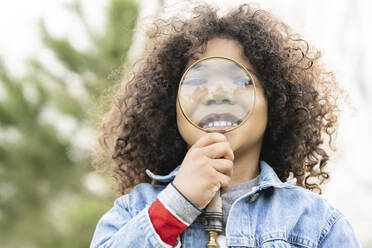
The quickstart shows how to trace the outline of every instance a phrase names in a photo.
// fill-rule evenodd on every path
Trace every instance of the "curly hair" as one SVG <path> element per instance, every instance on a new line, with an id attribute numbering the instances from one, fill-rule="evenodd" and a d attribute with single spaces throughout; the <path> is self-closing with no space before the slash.
<path id="1" fill-rule="evenodd" d="M 130 75 L 123 83 L 114 98 L 111 110 L 103 118 L 99 135 L 100 149 L 111 155 L 112 173 L 121 194 L 125 194 L 135 185 L 141 182 L 157 183 L 149 179 L 144 172 L 146 168 L 160 174 L 168 173 L 181 163 L 188 149 L 178 130 L 176 122 L 176 99 L 179 82 L 188 60 L 198 53 L 205 50 L 207 41 L 216 36 L 225 36 L 238 41 L 242 44 L 245 55 L 258 73 L 268 104 L 268 122 L 264 137 L 260 158 L 271 165 L 281 180 L 285 181 L 292 177 L 297 178 L 297 185 L 321 194 L 320 185 L 329 179 L 329 173 L 324 170 L 331 150 L 336 151 L 333 144 L 338 122 L 339 106 L 338 100 L 343 92 L 340 88 L 333 74 L 325 69 L 320 60 L 321 54 L 317 49 L 310 45 L 284 23 L 278 20 L 269 12 L 244 4 L 222 16 L 217 15 L 218 8 L 207 4 L 200 4 L 192 9 L 192 16 L 188 18 L 173 17 L 156 19 L 146 34 L 151 42 L 143 58 L 136 63 Z"/>

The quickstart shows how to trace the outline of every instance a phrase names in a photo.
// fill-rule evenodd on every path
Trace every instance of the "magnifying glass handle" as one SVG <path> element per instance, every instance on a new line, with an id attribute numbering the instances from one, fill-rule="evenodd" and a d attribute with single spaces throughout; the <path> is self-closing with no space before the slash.
<path id="1" fill-rule="evenodd" d="M 218 246 L 216 241 L 218 233 L 222 232 L 223 228 L 223 224 L 222 219 L 223 221 L 222 206 L 222 200 L 220 196 L 220 189 L 208 205 L 206 209 L 205 216 L 205 220 L 204 224 L 205 230 L 209 232 L 209 240 L 207 244 L 207 248 L 217 248 Z"/>

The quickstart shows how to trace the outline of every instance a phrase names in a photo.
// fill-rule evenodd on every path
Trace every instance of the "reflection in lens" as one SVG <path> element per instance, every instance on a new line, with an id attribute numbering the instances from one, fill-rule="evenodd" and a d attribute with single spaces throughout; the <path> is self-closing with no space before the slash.
<path id="1" fill-rule="evenodd" d="M 250 73 L 240 64 L 230 59 L 221 57 L 209 57 L 198 61 L 189 67 L 184 74 L 181 80 L 179 88 L 178 98 L 181 109 L 188 120 L 194 125 L 207 131 L 228 131 L 238 126 L 246 119 L 247 119 L 253 108 L 255 100 L 255 88 L 253 79 Z"/>

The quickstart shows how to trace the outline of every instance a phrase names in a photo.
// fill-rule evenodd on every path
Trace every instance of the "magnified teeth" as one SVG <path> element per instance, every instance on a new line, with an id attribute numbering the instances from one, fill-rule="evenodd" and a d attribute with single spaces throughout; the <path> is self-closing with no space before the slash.
<path id="1" fill-rule="evenodd" d="M 207 128 L 220 127 L 234 127 L 238 125 L 238 124 L 233 122 L 227 121 L 213 121 L 215 122 L 210 122 L 203 125 L 203 128 Z"/>

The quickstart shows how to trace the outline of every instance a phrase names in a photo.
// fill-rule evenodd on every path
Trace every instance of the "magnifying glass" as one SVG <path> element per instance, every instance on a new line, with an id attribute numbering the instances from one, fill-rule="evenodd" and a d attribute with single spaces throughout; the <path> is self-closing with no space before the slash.
<path id="1" fill-rule="evenodd" d="M 256 99 L 256 91 L 255 82 L 251 72 L 250 72 L 240 63 L 230 58 L 224 57 L 214 56 L 201 59 L 193 63 L 184 73 L 179 84 L 177 101 L 179 105 L 181 112 L 190 123 L 197 128 L 206 132 L 214 132 L 225 133 L 234 130 L 244 123 L 252 113 Z M 220 197 L 220 190 L 207 206 L 205 217 L 205 230 L 209 232 L 210 236 L 207 247 L 217 247 L 216 237 L 218 233 L 222 231 L 222 201 Z"/>
<path id="2" fill-rule="evenodd" d="M 246 121 L 249 117 L 253 109 L 255 103 L 256 93 L 255 83 L 251 73 L 241 64 L 229 58 L 223 57 L 208 57 L 197 61 L 190 66 L 182 76 L 178 90 L 178 100 L 179 106 L 183 114 L 190 123 L 196 127 L 206 132 L 215 132 L 224 133 L 233 130 Z"/>

